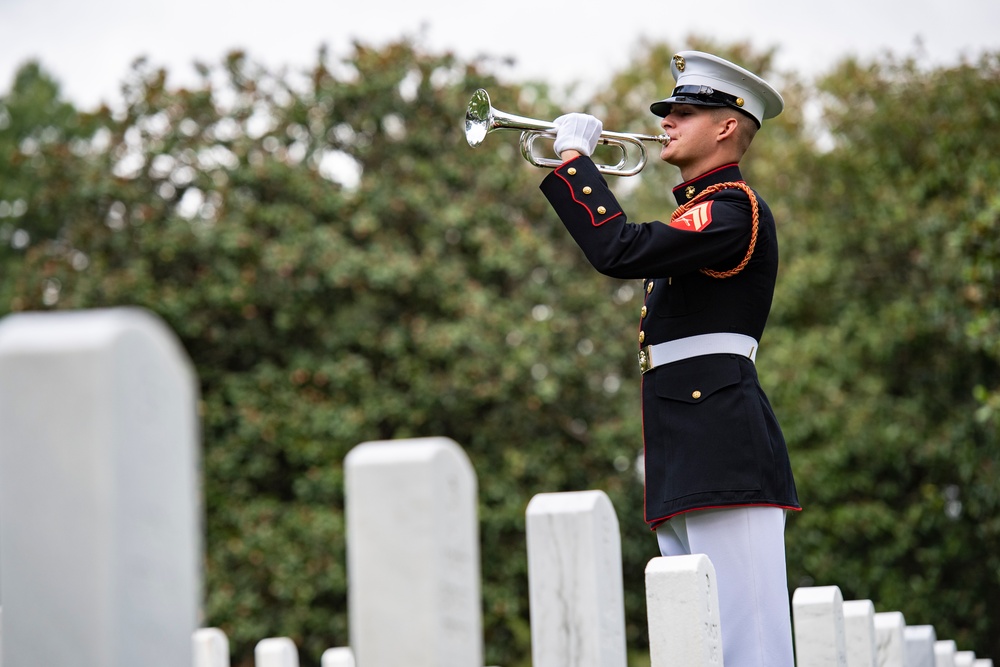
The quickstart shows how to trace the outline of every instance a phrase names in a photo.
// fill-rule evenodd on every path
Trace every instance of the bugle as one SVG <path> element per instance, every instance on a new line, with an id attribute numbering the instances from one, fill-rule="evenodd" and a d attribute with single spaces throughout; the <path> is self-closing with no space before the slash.
<path id="1" fill-rule="evenodd" d="M 520 146 L 522 157 L 536 167 L 555 168 L 562 164 L 562 160 L 535 155 L 534 144 L 539 138 L 554 140 L 556 135 L 554 123 L 506 113 L 493 108 L 487 90 L 479 89 L 473 95 L 467 108 L 465 129 L 467 141 L 471 147 L 478 147 L 489 133 L 496 130 L 509 129 L 521 131 Z M 597 164 L 598 170 L 602 173 L 620 176 L 632 176 L 637 174 L 646 166 L 647 156 L 643 142 L 656 142 L 665 146 L 670 140 L 669 135 L 648 135 L 605 131 L 600 134 L 599 143 L 617 148 L 622 152 L 617 164 Z M 638 151 L 638 158 L 630 161 L 628 150 L 630 146 Z M 633 161 L 633 167 L 626 166 Z"/>

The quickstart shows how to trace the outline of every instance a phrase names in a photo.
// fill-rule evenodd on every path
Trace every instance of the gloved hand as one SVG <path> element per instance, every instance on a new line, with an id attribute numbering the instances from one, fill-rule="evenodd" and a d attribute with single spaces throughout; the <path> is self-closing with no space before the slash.
<path id="1" fill-rule="evenodd" d="M 564 150 L 575 150 L 586 156 L 592 155 L 603 129 L 602 121 L 593 116 L 580 113 L 572 113 L 560 116 L 553 121 L 556 129 L 556 137 L 553 148 L 557 155 L 561 155 Z"/>

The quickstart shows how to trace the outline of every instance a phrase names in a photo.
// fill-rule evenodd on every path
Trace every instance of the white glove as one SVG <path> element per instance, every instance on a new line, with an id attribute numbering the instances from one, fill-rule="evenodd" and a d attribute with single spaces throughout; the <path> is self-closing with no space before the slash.
<path id="1" fill-rule="evenodd" d="M 554 152 L 558 155 L 567 150 L 577 150 L 581 155 L 589 156 L 593 153 L 603 129 L 602 121 L 593 116 L 580 113 L 570 113 L 559 117 L 554 120 L 556 131 L 556 138 L 553 146 Z"/>

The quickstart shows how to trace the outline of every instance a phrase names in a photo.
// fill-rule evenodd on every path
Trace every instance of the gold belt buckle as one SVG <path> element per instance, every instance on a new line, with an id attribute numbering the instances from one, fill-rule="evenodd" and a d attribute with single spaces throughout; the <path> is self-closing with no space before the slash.
<path id="1" fill-rule="evenodd" d="M 651 356 L 649 353 L 649 346 L 645 346 L 639 351 L 638 356 L 639 365 L 641 373 L 643 374 L 652 369 L 652 364 Z"/>

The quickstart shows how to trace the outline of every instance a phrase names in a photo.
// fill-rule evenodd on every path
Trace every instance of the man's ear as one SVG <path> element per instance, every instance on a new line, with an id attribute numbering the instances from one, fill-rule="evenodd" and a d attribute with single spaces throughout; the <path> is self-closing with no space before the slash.
<path id="1" fill-rule="evenodd" d="M 718 126 L 717 140 L 721 141 L 728 138 L 732 137 L 736 132 L 739 124 L 737 119 L 733 117 L 727 117 Z"/>

